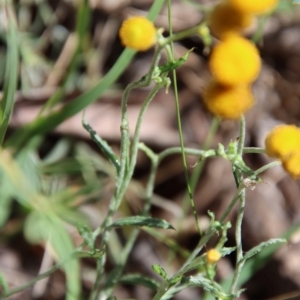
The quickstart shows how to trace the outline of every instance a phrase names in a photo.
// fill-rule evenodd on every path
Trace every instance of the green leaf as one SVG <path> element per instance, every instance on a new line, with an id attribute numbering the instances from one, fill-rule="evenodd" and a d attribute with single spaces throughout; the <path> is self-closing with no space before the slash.
<path id="1" fill-rule="evenodd" d="M 165 272 L 164 268 L 157 264 L 156 264 L 152 265 L 152 267 L 153 271 L 162 277 L 166 280 L 168 279 L 168 277 L 166 271 Z"/>
<path id="2" fill-rule="evenodd" d="M 49 242 L 60 261 L 64 262 L 62 267 L 66 273 L 66 277 L 67 291 L 66 300 L 74 300 L 79 299 L 80 291 L 81 288 L 80 281 L 79 264 L 77 259 L 70 259 L 74 251 L 73 243 L 68 233 L 59 218 L 51 212 L 47 214 L 35 211 L 30 214 L 26 220 L 24 230 L 26 238 L 32 243 Z"/>
<path id="3" fill-rule="evenodd" d="M 215 282 L 210 280 L 206 278 L 201 275 L 197 275 L 199 276 L 195 276 L 185 277 L 183 281 L 181 282 L 188 286 L 189 287 L 202 287 L 205 291 L 209 293 L 218 299 L 226 300 L 228 299 L 229 300 L 234 299 L 231 295 L 227 294 L 223 291 L 221 286 Z"/>
<path id="4" fill-rule="evenodd" d="M 285 243 L 287 242 L 286 239 L 276 238 L 278 239 L 271 239 L 265 242 L 263 242 L 253 248 L 247 252 L 243 258 L 243 261 L 245 261 L 250 258 L 252 257 L 261 251 L 265 248 L 269 246 L 274 244 Z"/>
<path id="5" fill-rule="evenodd" d="M 108 228 L 114 227 L 131 226 L 141 226 L 158 228 L 167 229 L 173 229 L 175 230 L 173 226 L 166 221 L 161 219 L 139 216 L 134 216 L 132 217 L 127 217 L 114 221 Z"/>
<path id="6" fill-rule="evenodd" d="M 12 112 L 14 104 L 15 94 L 17 88 L 17 84 L 19 64 L 18 39 L 18 32 L 17 27 L 15 23 L 15 18 L 12 14 L 10 7 L 6 7 L 3 11 L 3 15 L 2 18 L 7 19 L 3 22 L 8 22 L 7 38 L 7 57 L 5 69 L 5 80 L 4 85 L 3 96 L 0 105 L 0 145 L 2 145 Z M 8 6 L 8 4 L 3 4 Z"/>
<path id="7" fill-rule="evenodd" d="M 8 178 L 0 171 L 0 180 L 1 184 L 0 193 L 0 208 L 1 206 L 0 213 L 0 228 L 2 228 L 5 224 L 10 214 L 13 201 L 13 193 L 11 184 Z"/>
<path id="8" fill-rule="evenodd" d="M 115 166 L 117 173 L 119 173 L 120 167 L 120 163 L 118 158 L 106 141 L 99 137 L 95 131 L 93 129 L 86 121 L 84 118 L 84 114 L 82 117 L 82 124 L 84 128 L 88 131 L 92 139 L 103 153 L 111 163 Z"/>
<path id="9" fill-rule="evenodd" d="M 223 257 L 230 254 L 236 250 L 236 247 L 222 247 L 224 248 L 220 249 L 219 250 L 222 256 Z"/>
<path id="10" fill-rule="evenodd" d="M 156 291 L 159 286 L 159 283 L 153 279 L 146 277 L 140 274 L 129 274 L 121 277 L 120 282 L 121 283 L 136 285 L 140 285 L 148 288 L 154 291 Z"/>
<path id="11" fill-rule="evenodd" d="M 181 282 L 182 276 L 182 275 L 177 275 L 179 276 L 173 277 L 169 280 L 169 286 L 173 286 L 176 285 L 180 280 Z"/>
<path id="12" fill-rule="evenodd" d="M 8 285 L 2 273 L 0 273 L 0 289 L 1 289 L 3 294 L 6 294 L 8 291 L 9 290 Z"/>
<path id="13" fill-rule="evenodd" d="M 158 70 L 159 68 L 161 74 L 174 70 L 184 64 L 188 58 L 189 54 L 195 49 L 193 48 L 189 50 L 188 50 L 185 55 L 178 59 L 174 61 L 171 61 L 165 64 L 158 67 Z"/>
<path id="14" fill-rule="evenodd" d="M 83 238 L 85 243 L 87 244 L 90 249 L 94 251 L 95 249 L 95 243 L 93 234 L 92 230 L 85 224 L 79 223 L 77 225 L 77 229 L 79 233 L 82 237 Z"/>
<path id="15" fill-rule="evenodd" d="M 49 233 L 48 224 L 45 218 L 41 213 L 34 211 L 27 216 L 27 217 L 24 224 L 24 234 L 27 241 L 33 244 L 37 244 L 47 240 L 49 237 Z"/>

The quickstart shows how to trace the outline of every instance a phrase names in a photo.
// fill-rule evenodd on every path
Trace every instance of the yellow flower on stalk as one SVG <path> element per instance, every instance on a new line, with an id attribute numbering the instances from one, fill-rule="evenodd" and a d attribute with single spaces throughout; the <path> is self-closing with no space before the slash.
<path id="1" fill-rule="evenodd" d="M 218 262 L 222 256 L 220 252 L 216 249 L 210 249 L 206 254 L 206 260 L 210 263 L 212 264 Z"/>
<path id="2" fill-rule="evenodd" d="M 204 90 L 203 96 L 203 100 L 206 107 L 212 114 L 226 119 L 236 119 L 241 117 L 246 111 L 252 107 L 255 101 L 250 88 L 248 85 L 226 86 L 221 85 L 215 81 L 211 81 Z"/>
<path id="3" fill-rule="evenodd" d="M 278 2 L 278 0 L 228 0 L 228 3 L 237 10 L 238 10 L 242 13 L 249 14 L 262 14 L 274 9 Z"/>
<path id="4" fill-rule="evenodd" d="M 223 85 L 227 85 L 248 84 L 255 80 L 259 73 L 261 65 L 259 53 L 255 45 L 248 40 L 235 34 L 231 34 L 225 36 L 222 42 L 215 46 L 209 60 L 209 66 L 212 74 L 216 80 Z"/>
<path id="5" fill-rule="evenodd" d="M 145 51 L 151 48 L 156 42 L 156 29 L 153 23 L 146 18 L 141 16 L 135 16 L 129 18 L 123 22 L 119 31 L 119 35 L 122 43 L 125 47 L 128 47 L 138 51 Z"/>
<path id="6" fill-rule="evenodd" d="M 300 129 L 294 125 L 284 125 L 286 124 L 277 126 L 268 134 L 266 138 L 265 143 L 266 154 L 272 157 L 280 159 L 287 157 L 293 153 L 300 151 Z"/>
<path id="7" fill-rule="evenodd" d="M 209 21 L 208 23 L 210 27 L 213 34 L 220 38 L 227 34 L 232 33 L 238 33 L 252 24 L 253 20 L 253 16 L 249 14 L 242 13 L 235 9 L 226 2 L 224 2 L 217 5 L 211 13 L 209 17 Z"/>
<path id="8" fill-rule="evenodd" d="M 290 174 L 293 179 L 299 179 L 300 177 L 300 150 L 296 152 L 294 152 L 288 156 L 285 157 L 282 162 L 283 162 L 283 166 L 286 171 Z"/>

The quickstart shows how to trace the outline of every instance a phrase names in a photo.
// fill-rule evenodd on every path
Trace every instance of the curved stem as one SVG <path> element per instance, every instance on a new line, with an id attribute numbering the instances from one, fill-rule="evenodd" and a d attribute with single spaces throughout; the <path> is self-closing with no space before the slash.
<path id="1" fill-rule="evenodd" d="M 233 281 L 230 289 L 230 293 L 233 294 L 235 291 L 236 287 L 243 265 L 242 261 L 243 261 L 242 239 L 242 223 L 244 214 L 245 204 L 245 190 L 244 188 L 239 198 L 240 200 L 240 204 L 238 213 L 237 217 L 236 226 L 235 236 L 236 240 L 236 254 L 237 252 L 236 259 L 236 266 Z"/>
<path id="2" fill-rule="evenodd" d="M 140 229 L 134 229 L 126 243 L 126 244 L 122 251 L 121 256 L 120 262 L 111 272 L 104 287 L 99 296 L 100 298 L 105 297 L 105 298 L 110 296 L 112 292 L 113 288 L 118 280 L 122 274 L 125 266 L 127 262 L 129 255 L 139 233 Z M 140 215 L 144 216 L 148 214 L 151 206 L 151 199 L 153 194 L 155 179 L 156 174 L 158 165 L 158 156 L 153 153 L 151 149 L 147 148 L 145 145 L 141 146 L 140 144 L 140 149 L 143 149 L 151 161 L 151 168 L 149 177 L 145 193 L 145 204 L 143 209 Z"/>
<path id="3" fill-rule="evenodd" d="M 271 168 L 276 166 L 280 166 L 282 164 L 281 161 L 276 161 L 272 162 L 258 169 L 253 173 L 256 175 L 258 175 L 263 172 Z"/>

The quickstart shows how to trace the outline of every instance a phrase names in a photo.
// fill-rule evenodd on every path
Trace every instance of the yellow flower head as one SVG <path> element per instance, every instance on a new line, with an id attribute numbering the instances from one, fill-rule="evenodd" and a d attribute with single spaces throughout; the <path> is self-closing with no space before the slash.
<path id="1" fill-rule="evenodd" d="M 151 48 L 156 42 L 156 29 L 151 21 L 144 17 L 140 16 L 136 16 L 129 18 L 123 22 L 119 31 L 119 35 L 122 43 L 125 47 L 128 47 L 138 51 L 145 51 Z"/>
<path id="2" fill-rule="evenodd" d="M 300 151 L 300 129 L 294 125 L 279 125 L 274 128 L 267 136 L 265 142 L 266 154 L 270 156 L 275 158 L 282 159 L 294 152 Z"/>
<path id="3" fill-rule="evenodd" d="M 248 84 L 255 80 L 259 73 L 261 64 L 259 53 L 256 47 L 251 42 L 244 38 L 234 34 L 230 34 L 225 36 L 222 42 L 215 46 L 212 52 L 209 62 L 209 66 L 212 74 L 217 81 L 222 84 L 225 85 Z"/>
<path id="4" fill-rule="evenodd" d="M 215 263 L 219 261 L 222 256 L 220 252 L 216 249 L 213 249 L 209 250 L 206 254 L 206 258 L 209 263 Z"/>
<path id="5" fill-rule="evenodd" d="M 240 117 L 249 109 L 250 109 L 255 102 L 251 91 L 248 85 L 227 86 L 223 86 L 216 82 L 212 80 L 207 86 L 204 91 L 203 95 L 203 99 L 206 106 L 209 111 L 214 115 L 219 116 L 223 118 L 230 119 L 236 119 Z"/>
<path id="6" fill-rule="evenodd" d="M 222 2 L 214 8 L 210 15 L 209 21 L 209 25 L 212 31 L 217 37 L 221 38 L 225 35 L 229 33 L 238 33 L 252 24 L 253 20 L 253 16 L 249 14 L 244 14 L 235 9 L 226 2 Z"/>
<path id="7" fill-rule="evenodd" d="M 298 151 L 293 153 L 283 159 L 283 166 L 286 171 L 295 179 L 299 179 L 300 177 L 300 150 Z"/>
<path id="8" fill-rule="evenodd" d="M 238 10 L 242 13 L 249 14 L 262 14 L 267 12 L 274 8 L 277 4 L 279 0 L 228 0 L 228 3 L 237 10 Z"/>

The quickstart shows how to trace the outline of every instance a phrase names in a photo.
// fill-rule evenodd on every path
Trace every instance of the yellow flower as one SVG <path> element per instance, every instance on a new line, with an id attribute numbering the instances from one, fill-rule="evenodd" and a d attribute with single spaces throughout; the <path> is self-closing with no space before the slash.
<path id="1" fill-rule="evenodd" d="M 278 0 L 228 0 L 228 3 L 233 7 L 243 13 L 252 14 L 260 14 L 268 12 L 276 6 L 278 2 Z"/>
<path id="2" fill-rule="evenodd" d="M 156 29 L 151 21 L 144 17 L 140 16 L 134 16 L 136 17 L 131 17 L 124 21 L 121 26 L 119 33 L 120 38 L 122 43 L 125 47 L 128 47 L 138 51 L 145 51 L 151 48 L 156 42 Z"/>
<path id="3" fill-rule="evenodd" d="M 215 46 L 212 52 L 209 62 L 209 66 L 212 74 L 217 81 L 222 84 L 227 85 L 245 84 L 250 83 L 255 80 L 259 73 L 261 64 L 259 53 L 254 44 L 244 38 L 234 34 L 230 34 L 225 36 L 222 42 Z"/>
<path id="4" fill-rule="evenodd" d="M 213 249 L 209 250 L 206 254 L 206 258 L 209 263 L 215 263 L 219 261 L 222 256 L 220 252 L 216 249 Z"/>
<path id="5" fill-rule="evenodd" d="M 212 31 L 217 37 L 222 38 L 225 34 L 232 33 L 238 33 L 252 24 L 253 20 L 253 16 L 249 14 L 242 13 L 235 9 L 226 2 L 223 2 L 216 6 L 210 15 L 209 20 L 209 25 Z"/>
<path id="6" fill-rule="evenodd" d="M 286 171 L 295 179 L 299 179 L 300 177 L 300 150 L 298 151 L 293 153 L 283 159 L 283 166 Z"/>
<path id="7" fill-rule="evenodd" d="M 251 91 L 249 86 L 247 85 L 227 86 L 223 86 L 216 82 L 212 80 L 207 86 L 204 91 L 203 96 L 203 100 L 208 110 L 213 114 L 220 117 L 228 119 L 237 119 L 249 109 L 250 109 L 255 102 Z"/>
<path id="8" fill-rule="evenodd" d="M 267 136 L 265 142 L 266 154 L 270 156 L 275 158 L 282 159 L 286 157 L 295 152 L 300 151 L 300 129 L 294 125 L 279 125 L 274 128 Z"/>

